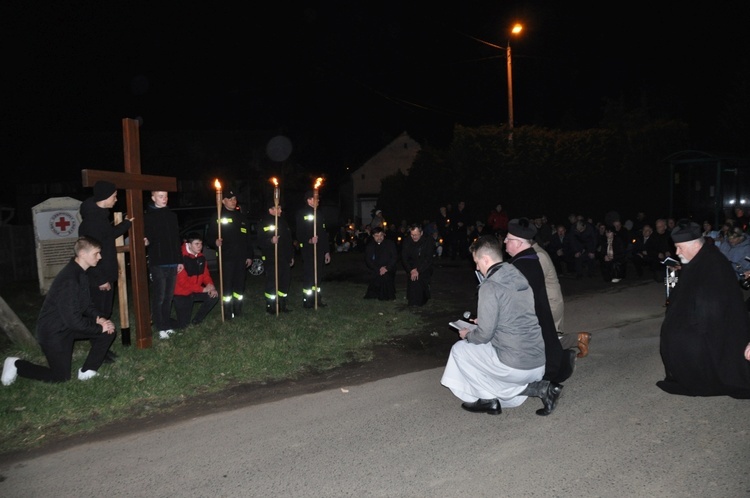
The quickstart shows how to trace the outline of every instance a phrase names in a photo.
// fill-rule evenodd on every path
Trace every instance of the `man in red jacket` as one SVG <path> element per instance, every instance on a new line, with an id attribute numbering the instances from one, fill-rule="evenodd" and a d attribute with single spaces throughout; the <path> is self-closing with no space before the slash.
<path id="1" fill-rule="evenodd" d="M 211 277 L 205 257 L 202 252 L 203 244 L 201 236 L 196 232 L 188 234 L 186 241 L 182 246 L 182 261 L 184 268 L 177 273 L 174 295 L 174 301 L 177 317 L 177 328 L 182 329 L 191 324 L 200 324 L 219 301 L 218 293 Z M 196 302 L 202 303 L 195 316 L 191 320 L 193 307 Z"/>

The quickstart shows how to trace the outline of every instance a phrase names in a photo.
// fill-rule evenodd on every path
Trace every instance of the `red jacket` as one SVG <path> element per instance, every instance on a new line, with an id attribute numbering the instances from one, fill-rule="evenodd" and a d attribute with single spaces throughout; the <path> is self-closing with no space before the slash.
<path id="1" fill-rule="evenodd" d="M 187 248 L 187 244 L 183 244 L 181 249 L 182 253 L 182 262 L 185 268 L 177 274 L 175 289 L 174 294 L 180 296 L 188 296 L 194 293 L 203 293 L 205 287 L 214 284 L 212 280 L 205 257 L 202 253 L 195 255 L 188 252 Z"/>
<path id="2" fill-rule="evenodd" d="M 509 220 L 507 215 L 502 209 L 499 213 L 495 208 L 490 213 L 488 217 L 487 224 L 491 227 L 493 231 L 502 230 L 507 231 L 508 227 Z"/>

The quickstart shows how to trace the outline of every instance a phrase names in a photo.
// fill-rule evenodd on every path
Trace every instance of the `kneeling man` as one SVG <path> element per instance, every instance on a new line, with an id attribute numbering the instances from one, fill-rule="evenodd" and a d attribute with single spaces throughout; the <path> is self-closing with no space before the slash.
<path id="1" fill-rule="evenodd" d="M 671 233 L 681 265 L 676 285 L 670 293 L 660 337 L 660 351 L 665 369 L 665 379 L 656 383 L 658 387 L 670 394 L 693 396 L 729 396 L 741 399 L 750 399 L 750 366 L 747 349 L 750 338 L 750 321 L 733 266 L 715 245 L 705 244 L 701 226 L 689 220 L 680 220 Z"/>
<path id="2" fill-rule="evenodd" d="M 48 382 L 62 382 L 70 380 L 74 342 L 78 340 L 88 340 L 92 344 L 89 352 L 77 375 L 79 380 L 87 380 L 97 376 L 106 354 L 115 338 L 115 326 L 101 311 L 95 308 L 91 298 L 87 270 L 96 266 L 101 259 L 101 245 L 99 241 L 85 237 L 81 237 L 75 242 L 74 249 L 75 256 L 56 276 L 44 300 L 39 316 L 36 329 L 36 338 L 47 360 L 48 366 L 38 365 L 16 357 L 9 357 L 5 359 L 2 372 L 2 384 L 7 386 L 15 382 L 18 376 Z"/>
<path id="3" fill-rule="evenodd" d="M 501 245 L 495 236 L 483 236 L 473 243 L 470 250 L 477 268 L 484 278 L 479 288 L 476 328 L 459 330 L 461 340 L 453 346 L 441 382 L 463 401 L 462 408 L 472 412 L 501 413 L 502 407 L 519 407 L 529 396 L 541 398 L 545 407 L 535 413 L 543 416 L 552 413 L 562 389 L 561 385 L 542 379 L 545 373 L 545 349 L 540 326 L 536 315 L 533 291 L 525 277 L 511 264 L 503 263 Z"/>

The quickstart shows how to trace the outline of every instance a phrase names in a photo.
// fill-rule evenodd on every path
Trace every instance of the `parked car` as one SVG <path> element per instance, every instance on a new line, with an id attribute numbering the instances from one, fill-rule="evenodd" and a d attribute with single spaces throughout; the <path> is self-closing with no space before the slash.
<path id="1" fill-rule="evenodd" d="M 214 218 L 202 217 L 186 223 L 180 234 L 184 240 L 190 232 L 197 232 L 202 236 L 204 241 L 204 254 L 210 271 L 218 274 L 218 261 L 217 259 L 218 251 L 210 247 L 205 238 L 207 233 L 209 224 Z M 264 274 L 264 266 L 260 249 L 257 244 L 258 238 L 258 228 L 260 225 L 260 220 L 254 219 L 248 219 L 248 225 L 251 239 L 254 249 L 253 263 L 248 269 L 248 273 L 254 276 L 258 276 Z"/>

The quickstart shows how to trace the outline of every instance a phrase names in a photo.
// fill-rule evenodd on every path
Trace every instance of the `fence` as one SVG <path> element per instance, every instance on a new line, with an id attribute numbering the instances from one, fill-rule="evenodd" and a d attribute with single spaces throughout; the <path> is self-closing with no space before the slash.
<path id="1" fill-rule="evenodd" d="M 0 285 L 16 281 L 29 280 L 37 280 L 38 276 L 36 260 L 36 253 L 33 226 L 29 225 L 0 225 Z"/>

